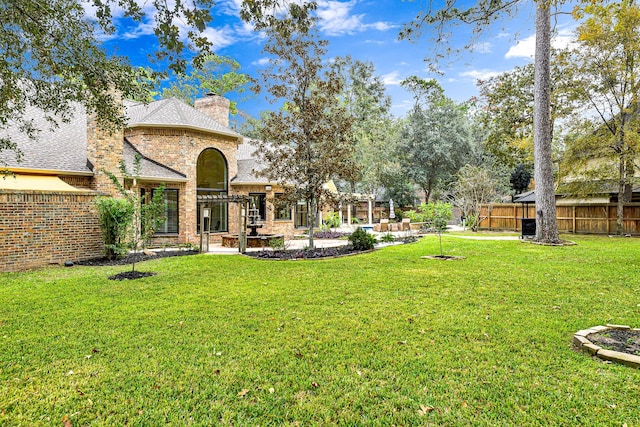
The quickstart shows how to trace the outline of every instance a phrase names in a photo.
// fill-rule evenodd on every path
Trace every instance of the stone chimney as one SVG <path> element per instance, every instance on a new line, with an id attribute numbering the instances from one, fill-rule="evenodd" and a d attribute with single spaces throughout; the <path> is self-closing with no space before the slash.
<path id="1" fill-rule="evenodd" d="M 199 111 L 207 115 L 226 127 L 229 127 L 229 115 L 230 101 L 223 97 L 214 93 L 208 93 L 204 98 L 200 98 L 195 101 L 195 108 Z"/>

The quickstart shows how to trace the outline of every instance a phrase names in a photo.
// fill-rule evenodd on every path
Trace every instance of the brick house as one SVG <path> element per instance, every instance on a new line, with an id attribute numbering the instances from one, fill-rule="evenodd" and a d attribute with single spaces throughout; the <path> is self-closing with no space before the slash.
<path id="1" fill-rule="evenodd" d="M 198 244 L 200 239 L 196 195 L 249 195 L 265 222 L 261 232 L 293 235 L 297 227 L 306 226 L 306 212 L 303 206 L 291 208 L 274 205 L 281 187 L 255 175 L 253 171 L 260 168 L 259 161 L 253 155 L 254 149 L 248 140 L 228 127 L 229 101 L 223 97 L 212 95 L 196 100 L 194 108 L 173 97 L 145 104 L 124 101 L 124 111 L 129 123 L 126 129 L 111 134 L 96 127 L 95 122 L 79 105 L 70 121 L 50 130 L 40 111 L 33 109 L 27 112 L 41 130 L 37 140 L 30 139 L 16 128 L 8 128 L 2 136 L 10 135 L 23 153 L 22 161 L 18 162 L 13 151 L 0 151 L 0 168 L 5 167 L 13 174 L 0 179 L 0 271 L 11 271 L 102 256 L 103 248 L 94 199 L 100 195 L 118 195 L 105 170 L 123 179 L 118 166 L 123 162 L 130 173 L 134 170 L 135 159 L 140 158 L 140 172 L 135 184 L 144 197 L 149 197 L 161 182 L 165 184 L 165 221 L 161 230 L 153 239 L 154 245 Z M 219 240 L 222 234 L 237 233 L 238 204 L 219 202 L 212 206 L 210 223 L 212 240 Z"/>

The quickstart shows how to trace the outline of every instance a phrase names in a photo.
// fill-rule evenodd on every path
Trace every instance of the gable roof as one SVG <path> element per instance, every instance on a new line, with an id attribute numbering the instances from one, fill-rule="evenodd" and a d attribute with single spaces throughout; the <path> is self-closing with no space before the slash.
<path id="1" fill-rule="evenodd" d="M 74 113 L 66 123 L 59 119 L 55 120 L 59 127 L 52 127 L 41 110 L 34 107 L 27 107 L 25 114 L 32 122 L 35 128 L 40 129 L 35 139 L 32 139 L 14 123 L 9 124 L 6 129 L 0 130 L 0 137 L 10 137 L 12 141 L 16 143 L 23 155 L 22 162 L 18 162 L 15 151 L 9 150 L 0 150 L 0 168 L 7 167 L 13 170 L 23 170 L 28 171 L 37 170 L 50 171 L 54 173 L 61 173 L 88 175 L 92 174 L 91 166 L 87 160 L 87 124 L 85 107 L 78 103 L 73 105 Z"/>
<path id="2" fill-rule="evenodd" d="M 196 130 L 204 132 L 221 134 L 242 140 L 242 136 L 229 128 L 219 123 L 212 118 L 191 106 L 176 98 L 172 98 L 155 101 L 146 104 L 130 101 L 125 101 L 125 112 L 128 117 L 128 128 L 142 127 L 181 128 Z"/>

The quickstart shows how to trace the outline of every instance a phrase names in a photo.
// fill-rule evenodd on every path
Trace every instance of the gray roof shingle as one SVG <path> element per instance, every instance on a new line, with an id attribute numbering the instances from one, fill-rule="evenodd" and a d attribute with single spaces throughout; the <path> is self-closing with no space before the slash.
<path id="1" fill-rule="evenodd" d="M 126 169 L 129 173 L 133 173 L 135 170 L 136 156 L 139 156 L 140 160 L 140 168 L 139 175 L 141 179 L 145 179 L 173 181 L 186 181 L 186 175 L 172 169 L 144 156 L 125 138 L 124 143 L 124 160 Z"/>
<path id="2" fill-rule="evenodd" d="M 52 129 L 41 110 L 34 107 L 28 107 L 25 116 L 33 120 L 34 126 L 41 130 L 35 140 L 31 139 L 14 124 L 0 130 L 0 137 L 10 137 L 12 141 L 16 142 L 23 155 L 20 163 L 16 157 L 16 153 L 10 150 L 0 150 L 0 167 L 18 168 L 57 171 L 74 173 L 91 174 L 92 170 L 87 158 L 87 120 L 84 106 L 78 103 L 74 106 L 75 112 L 67 123 L 57 120 L 59 127 Z M 153 127 L 177 127 L 221 134 L 242 140 L 242 136 L 203 113 L 175 98 L 170 98 L 145 104 L 131 101 L 124 101 L 125 111 L 130 127 L 148 126 Z M 143 162 L 144 172 L 147 176 L 168 179 L 181 179 L 174 174 L 182 175 L 146 157 Z"/>
<path id="3" fill-rule="evenodd" d="M 230 181 L 235 184 L 254 184 L 258 183 L 263 184 L 269 184 L 269 179 L 259 176 L 254 172 L 264 170 L 265 166 L 260 162 L 255 154 L 257 146 L 255 141 L 247 138 L 244 143 L 243 143 L 238 146 L 237 157 L 237 166 L 238 164 L 237 175 Z"/>
<path id="4" fill-rule="evenodd" d="M 242 136 L 229 128 L 221 124 L 207 115 L 197 110 L 193 107 L 176 98 L 169 98 L 144 104 L 140 103 L 130 102 L 125 103 L 125 110 L 128 117 L 128 125 L 131 127 L 139 127 L 143 126 L 154 127 L 183 127 L 222 134 L 238 138 L 242 138 Z"/>
<path id="5" fill-rule="evenodd" d="M 52 129 L 50 124 L 46 119 L 42 111 L 34 107 L 28 107 L 25 116 L 32 120 L 34 126 L 40 130 L 35 139 L 31 139 L 14 124 L 10 124 L 6 129 L 0 130 L 0 136 L 9 137 L 17 144 L 23 155 L 23 161 L 18 163 L 15 151 L 7 150 L 0 151 L 0 167 L 36 169 L 73 172 L 90 174 L 92 172 L 87 161 L 87 124 L 85 110 L 81 103 L 73 106 L 75 112 L 67 123 L 57 120 L 58 127 Z"/>

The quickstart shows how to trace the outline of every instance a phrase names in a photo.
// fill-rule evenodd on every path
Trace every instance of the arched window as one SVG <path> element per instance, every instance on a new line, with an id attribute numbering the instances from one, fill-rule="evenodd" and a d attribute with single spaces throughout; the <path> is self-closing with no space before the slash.
<path id="1" fill-rule="evenodd" d="M 226 159 L 219 150 L 212 148 L 208 148 L 201 152 L 197 161 L 197 195 L 226 195 L 228 191 L 228 172 Z M 210 214 L 210 231 L 215 232 L 228 231 L 228 203 L 215 203 L 212 207 Z M 197 214 L 197 230 L 200 231 L 200 216 Z"/>

